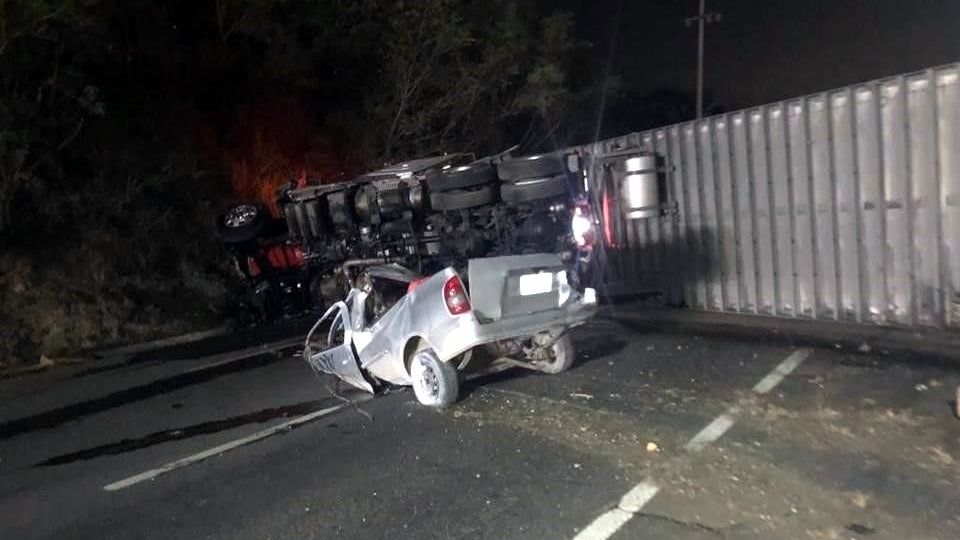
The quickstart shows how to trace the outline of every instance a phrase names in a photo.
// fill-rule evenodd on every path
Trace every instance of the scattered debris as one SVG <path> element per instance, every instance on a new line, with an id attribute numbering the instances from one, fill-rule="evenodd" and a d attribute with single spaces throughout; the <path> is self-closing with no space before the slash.
<path id="1" fill-rule="evenodd" d="M 851 523 L 844 527 L 848 530 L 857 534 L 866 535 L 870 535 L 874 533 L 875 529 L 871 527 L 857 523 Z"/>
<path id="2" fill-rule="evenodd" d="M 651 441 L 646 444 L 646 451 L 649 452 L 655 452 L 659 451 L 659 447 L 656 443 Z"/>
<path id="3" fill-rule="evenodd" d="M 870 501 L 871 497 L 865 493 L 858 491 L 854 491 L 849 494 L 850 502 L 856 507 L 860 509 L 866 509 Z"/>
<path id="4" fill-rule="evenodd" d="M 860 352 L 865 354 L 870 352 L 873 349 L 865 342 L 864 342 L 856 349 Z"/>
<path id="5" fill-rule="evenodd" d="M 918 383 L 914 387 L 916 391 L 922 392 L 928 390 L 928 386 L 927 385 L 922 383 Z"/>
<path id="6" fill-rule="evenodd" d="M 594 398 L 594 396 L 590 394 L 580 393 L 572 393 L 571 392 L 570 397 L 576 398 L 580 398 L 589 400 Z"/>

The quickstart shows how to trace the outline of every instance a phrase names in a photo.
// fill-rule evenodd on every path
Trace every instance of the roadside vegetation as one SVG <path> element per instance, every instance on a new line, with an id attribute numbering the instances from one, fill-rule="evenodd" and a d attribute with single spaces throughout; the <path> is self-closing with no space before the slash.
<path id="1" fill-rule="evenodd" d="M 568 14 L 541 9 L 535 1 L 352 1 L 219 0 L 156 2 L 148 0 L 0 0 L 0 241 L 0 364 L 33 363 L 102 344 L 132 341 L 208 326 L 223 318 L 224 285 L 232 271 L 212 231 L 211 220 L 228 199 L 267 197 L 282 183 L 302 175 L 333 182 L 363 168 L 404 157 L 448 151 L 494 152 L 518 143 L 529 149 L 567 144 L 580 124 L 568 113 L 591 92 L 571 77 L 575 53 L 585 47 L 573 39 L 573 21 Z"/>

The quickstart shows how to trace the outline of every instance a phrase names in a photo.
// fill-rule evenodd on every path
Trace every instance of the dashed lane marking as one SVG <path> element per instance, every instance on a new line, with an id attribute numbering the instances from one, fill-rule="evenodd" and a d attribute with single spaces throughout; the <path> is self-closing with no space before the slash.
<path id="1" fill-rule="evenodd" d="M 730 412 L 722 414 L 715 419 L 692 438 L 684 447 L 689 451 L 697 451 L 701 450 L 721 437 L 735 422 L 736 410 L 731 410 Z"/>
<path id="2" fill-rule="evenodd" d="M 769 374 L 762 379 L 753 387 L 753 391 L 759 394 L 766 394 L 774 388 L 781 382 L 801 364 L 805 360 L 814 352 L 810 349 L 798 349 L 791 354 Z"/>
<path id="3" fill-rule="evenodd" d="M 641 510 L 646 503 L 655 496 L 659 489 L 657 485 L 648 480 L 636 485 L 622 497 L 618 505 L 614 508 L 597 517 L 593 522 L 577 534 L 574 540 L 604 540 L 610 537 L 626 523 L 630 520 L 633 515 Z"/>
<path id="4" fill-rule="evenodd" d="M 602 514 L 576 535 L 573 540 L 607 540 L 623 526 L 655 496 L 660 488 L 651 480 L 646 480 L 635 486 L 623 496 L 616 507 Z M 685 446 L 686 450 L 695 452 L 703 449 L 723 436 L 735 423 L 738 410 L 734 407 L 716 418 L 693 437 Z M 766 394 L 778 385 L 804 361 L 812 354 L 813 350 L 805 348 L 793 352 L 753 387 L 753 393 Z"/>

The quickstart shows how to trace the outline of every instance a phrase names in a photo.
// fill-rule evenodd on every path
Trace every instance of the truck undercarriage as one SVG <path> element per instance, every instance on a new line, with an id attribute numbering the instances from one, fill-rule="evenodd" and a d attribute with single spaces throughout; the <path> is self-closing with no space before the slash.
<path id="1" fill-rule="evenodd" d="M 235 257 L 245 285 L 235 300 L 243 321 L 260 324 L 323 306 L 347 291 L 351 266 L 397 262 L 425 275 L 447 266 L 461 269 L 469 258 L 545 252 L 565 253 L 569 260 L 588 257 L 590 247 L 582 231 L 576 235 L 571 227 L 574 216 L 591 216 L 580 189 L 582 174 L 577 155 L 558 152 L 517 158 L 501 155 L 468 162 L 462 154 L 418 159 L 384 168 L 344 183 L 284 188 L 278 195 L 279 216 L 271 217 L 264 205 L 245 204 L 232 207 L 219 218 L 216 228 Z"/>

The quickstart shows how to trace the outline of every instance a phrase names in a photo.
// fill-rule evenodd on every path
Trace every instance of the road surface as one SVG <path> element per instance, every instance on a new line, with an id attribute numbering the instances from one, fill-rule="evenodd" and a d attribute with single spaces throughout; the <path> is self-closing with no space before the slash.
<path id="1" fill-rule="evenodd" d="M 960 422 L 951 415 L 951 400 L 960 380 L 960 370 L 950 365 L 875 351 L 869 353 L 673 329 L 667 331 L 603 318 L 575 330 L 578 364 L 566 375 L 546 376 L 514 370 L 469 381 L 457 406 L 441 413 L 418 406 L 409 390 L 371 398 L 345 391 L 351 405 L 330 394 L 331 381 L 318 379 L 290 350 L 250 354 L 240 359 L 182 347 L 176 353 L 86 364 L 0 382 L 0 520 L 3 538 L 362 539 L 414 538 L 579 539 L 960 538 Z"/>

